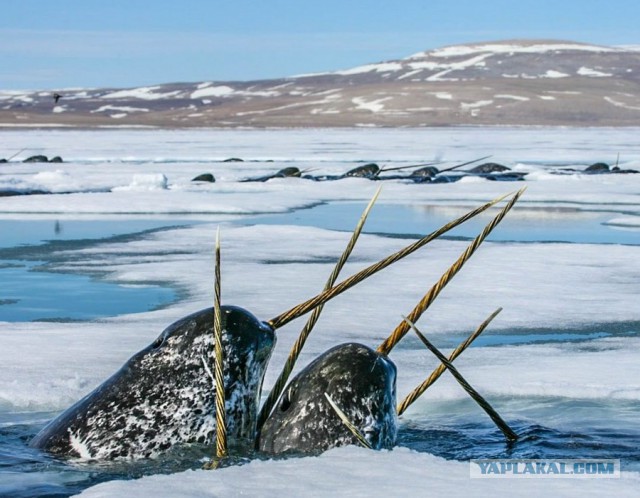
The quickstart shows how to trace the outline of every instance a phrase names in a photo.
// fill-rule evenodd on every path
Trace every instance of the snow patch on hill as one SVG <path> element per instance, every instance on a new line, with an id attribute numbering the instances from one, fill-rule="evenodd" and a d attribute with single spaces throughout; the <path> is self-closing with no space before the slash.
<path id="1" fill-rule="evenodd" d="M 578 69 L 577 74 L 582 76 L 597 77 L 608 77 L 612 76 L 612 73 L 606 73 L 582 66 Z"/>
<path id="2" fill-rule="evenodd" d="M 466 56 L 481 53 L 505 54 L 522 53 L 543 53 L 553 51 L 566 51 L 609 52 L 624 51 L 624 48 L 609 47 L 594 45 L 574 43 L 533 43 L 524 42 L 520 43 L 496 43 L 450 46 L 430 51 L 424 51 L 411 55 L 407 59 L 423 58 L 429 56 L 442 58 Z"/>
<path id="3" fill-rule="evenodd" d="M 192 92 L 190 97 L 193 99 L 199 99 L 205 97 L 221 97 L 230 95 L 234 93 L 234 89 L 230 87 L 225 85 L 217 86 L 212 87 L 207 85 L 204 86 L 198 85 L 198 89 L 196 91 Z"/>
<path id="4" fill-rule="evenodd" d="M 154 86 L 150 87 L 143 87 L 121 90 L 109 93 L 100 97 L 103 99 L 118 99 L 135 98 L 143 100 L 153 100 L 164 99 L 174 97 L 180 93 L 179 91 L 175 91 L 162 93 L 155 93 L 155 91 L 161 89 L 163 86 Z"/>

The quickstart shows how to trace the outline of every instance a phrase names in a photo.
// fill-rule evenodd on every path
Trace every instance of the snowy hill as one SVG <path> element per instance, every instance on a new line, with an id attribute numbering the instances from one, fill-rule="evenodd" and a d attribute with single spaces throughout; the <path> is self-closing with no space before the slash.
<path id="1" fill-rule="evenodd" d="M 640 50 L 636 47 L 610 47 L 560 41 L 517 40 L 452 46 L 418 53 L 403 59 L 381 62 L 333 72 L 302 75 L 272 80 L 228 82 L 177 83 L 129 89 L 62 89 L 57 92 L 19 91 L 0 91 L 0 125 L 32 126 L 37 124 L 83 126 L 130 125 L 179 127 L 186 126 L 285 126 L 426 126 L 472 124 L 616 126 L 638 125 L 640 116 Z M 56 104 L 53 98 L 54 92 L 62 95 Z"/>

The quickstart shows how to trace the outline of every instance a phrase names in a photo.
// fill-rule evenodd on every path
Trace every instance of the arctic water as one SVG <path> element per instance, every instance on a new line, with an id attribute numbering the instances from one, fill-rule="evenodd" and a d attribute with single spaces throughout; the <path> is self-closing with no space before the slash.
<path id="1" fill-rule="evenodd" d="M 208 297 L 185 293 L 185 281 L 197 289 L 208 289 L 210 270 L 198 271 L 181 263 L 189 253 L 211 253 L 201 242 L 219 226 L 235 252 L 226 256 L 231 277 L 250 266 L 255 279 L 264 279 L 273 265 L 290 273 L 328 273 L 339 251 L 338 237 L 352 229 L 375 185 L 362 179 L 323 183 L 289 179 L 249 185 L 236 180 L 276 170 L 284 163 L 343 172 L 357 161 L 378 159 L 388 165 L 424 162 L 444 150 L 456 161 L 479 157 L 489 150 L 512 167 L 530 171 L 529 192 L 487 242 L 492 259 L 484 259 L 474 281 L 464 281 L 443 299 L 447 307 L 457 294 L 474 296 L 485 287 L 511 313 L 481 336 L 460 366 L 522 438 L 510 445 L 482 411 L 453 382 L 427 396 L 401 418 L 398 445 L 458 462 L 476 458 L 620 458 L 624 471 L 640 471 L 638 381 L 621 373 L 638 359 L 632 349 L 640 331 L 640 316 L 631 304 L 637 292 L 637 258 L 640 241 L 637 183 L 616 178 L 552 177 L 548 173 L 551 153 L 561 165 L 580 166 L 621 151 L 628 167 L 640 167 L 640 159 L 631 145 L 631 133 L 603 130 L 595 141 L 593 131 L 498 130 L 492 133 L 457 130 L 373 132 L 373 139 L 360 130 L 323 132 L 323 141 L 312 132 L 185 132 L 161 134 L 165 145 L 154 147 L 158 135 L 136 131 L 68 132 L 22 132 L 30 142 L 64 145 L 70 158 L 69 166 L 16 165 L 17 172 L 4 168 L 0 177 L 33 189 L 51 188 L 53 194 L 6 199 L 0 208 L 2 275 L 14 274 L 10 288 L 27 287 L 30 294 L 52 294 L 50 322 L 30 322 L 44 316 L 23 310 L 11 318 L 1 317 L 6 338 L 4 382 L 0 387 L 0 493 L 9 496 L 68 496 L 100 482 L 199 468 L 206 450 L 179 452 L 161 461 L 111 465 L 59 460 L 28 447 L 27 442 L 51 418 L 118 368 L 129 344 L 115 346 L 119 326 L 134 334 L 150 323 L 159 327 L 127 341 L 143 344 L 176 318 L 208 302 Z M 438 187 L 389 181 L 368 223 L 364 242 L 383 248 L 431 231 L 481 201 L 515 188 L 476 180 Z M 87 341 L 96 340 L 110 348 L 102 365 L 77 357 L 79 366 L 60 369 L 62 357 L 41 357 L 52 378 L 49 382 L 30 358 L 19 353 L 48 344 L 71 327 L 75 333 L 74 355 L 94 353 Z M 396 358 L 403 379 L 399 396 L 413 380 L 428 375 L 430 355 L 410 336 L 399 346 Z M 469 334 L 466 317 L 447 315 L 434 321 L 434 342 L 446 352 Z M 488 215 L 448 235 L 431 259 L 448 264 L 488 220 Z M 377 292 L 380 299 L 391 288 L 400 293 L 415 270 L 401 268 Z M 217 182 L 207 187 L 188 184 L 194 174 L 215 168 Z M 367 328 L 376 318 L 358 317 L 357 308 L 367 309 L 368 296 L 350 301 L 352 313 Z M 59 204 L 55 189 L 71 183 L 78 193 Z M 124 298 L 85 316 L 93 303 L 107 301 L 112 291 Z M 241 143 L 247 162 L 222 164 L 219 160 L 240 154 L 232 146 Z M 268 390 L 285 352 L 277 352 L 265 385 Z M 470 316 L 485 302 L 487 295 L 464 304 Z M 315 346 L 319 351 L 342 338 L 326 334 Z M 345 315 L 329 316 L 326 330 L 341 327 Z M 80 195 L 108 185 L 116 202 L 101 193 Z M 115 145 L 122 142 L 136 145 L 125 158 Z M 159 171 L 169 178 L 169 189 L 153 182 Z M 276 301 L 285 295 L 277 282 L 271 282 Z M 0 296 L 8 310 L 20 298 Z M 71 287 L 76 296 L 89 296 L 85 304 L 65 294 Z M 34 274 L 45 281 L 40 289 L 28 281 Z M 594 373 L 602 358 L 613 360 Z M 119 200 L 128 194 L 130 202 L 123 206 Z M 384 255 L 364 253 L 362 259 Z M 45 400 L 39 390 L 51 391 Z M 258 288 L 267 281 L 250 282 Z M 312 295 L 311 286 L 300 291 Z M 107 337 L 113 326 L 113 343 Z"/>

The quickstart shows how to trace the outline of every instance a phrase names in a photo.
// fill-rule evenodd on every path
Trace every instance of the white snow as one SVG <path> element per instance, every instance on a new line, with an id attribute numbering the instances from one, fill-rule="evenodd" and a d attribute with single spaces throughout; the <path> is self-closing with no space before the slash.
<path id="1" fill-rule="evenodd" d="M 0 219 L 118 219 L 122 217 L 189 217 L 204 223 L 160 231 L 136 239 L 101 243 L 82 249 L 60 249 L 54 270 L 101 273 L 109 280 L 130 285 L 156 281 L 172 282 L 186 291 L 181 301 L 161 310 L 79 323 L 2 323 L 0 329 L 0 416 L 19 421 L 24 414 L 61 410 L 85 395 L 176 319 L 210 304 L 212 293 L 212 251 L 217 225 L 222 225 L 223 300 L 247 308 L 265 320 L 318 293 L 350 234 L 318 227 L 260 224 L 257 213 L 279 213 L 320 203 L 366 202 L 379 185 L 361 178 L 322 183 L 290 178 L 260 183 L 238 183 L 238 179 L 265 174 L 290 164 L 328 174 L 344 173 L 356 161 L 375 161 L 381 164 L 418 164 L 440 156 L 454 163 L 494 154 L 492 160 L 529 172 L 523 199 L 495 232 L 522 225 L 537 227 L 564 220 L 570 224 L 604 215 L 606 229 L 640 234 L 640 175 L 550 175 L 543 165 L 558 164 L 581 168 L 597 159 L 612 162 L 620 152 L 620 168 L 640 169 L 639 128 L 469 128 L 316 130 L 109 130 L 95 131 L 7 130 L 2 133 L 15 151 L 38 144 L 40 153 L 63 155 L 63 165 L 13 162 L 0 171 L 0 189 L 45 190 L 67 194 L 1 197 Z M 497 306 L 505 309 L 490 327 L 492 331 L 562 330 L 604 324 L 621 327 L 640 321 L 640 245 L 486 242 L 417 324 L 437 340 L 474 329 Z M 417 496 L 427 492 L 442 496 L 533 496 L 538 495 L 633 496 L 640 483 L 638 472 L 624 471 L 621 479 L 524 481 L 469 479 L 469 462 L 450 461 L 402 448 L 375 453 L 352 447 L 329 451 L 320 457 L 261 461 L 214 471 L 197 471 L 100 484 L 84 492 L 83 496 L 327 496 Z M 551 429 L 565 429 L 578 423 L 607 428 L 612 414 L 592 412 L 588 421 L 577 421 L 571 410 L 532 409 L 533 400 L 599 401 L 608 403 L 640 401 L 640 338 L 622 335 L 580 343 L 567 342 L 472 348 L 455 362 L 482 395 L 497 401 L 502 416 L 526 418 Z M 463 240 L 439 240 L 329 303 L 302 354 L 301 366 L 337 342 L 356 340 L 376 347 L 468 244 Z M 477 179 L 452 184 L 416 185 L 387 181 L 367 223 L 374 228 L 384 206 L 409 205 L 418 218 L 440 214 L 451 220 L 473 206 L 523 186 Z M 469 417 L 474 405 L 449 414 L 450 403 L 466 400 L 466 394 L 446 375 L 402 417 L 405 422 L 438 416 Z M 434 359 L 409 338 L 391 354 L 398 367 L 398 394 L 404 397 L 435 365 Z M 349 275 L 405 245 L 408 240 L 375 235 L 366 229 L 342 275 Z M 278 342 L 264 383 L 269 390 L 301 325 L 295 321 L 278 331 Z M 216 175 L 216 184 L 192 185 L 191 178 L 208 170 Z M 637 431 L 636 418 L 615 412 L 615 423 Z M 19 477 L 2 475 L 3 483 L 21 483 Z M 220 163 L 227 157 L 242 157 L 246 162 Z M 44 472 L 31 480 L 52 479 Z M 364 100 L 364 106 L 383 104 Z M 382 225 L 393 231 L 391 220 Z"/>
<path id="2" fill-rule="evenodd" d="M 154 92 L 162 87 L 158 86 L 152 86 L 150 87 L 143 87 L 121 90 L 105 94 L 100 98 L 107 99 L 113 99 L 136 98 L 143 100 L 157 100 L 172 97 L 180 93 L 179 91 L 166 92 L 162 93 L 156 93 Z"/>
<path id="3" fill-rule="evenodd" d="M 612 73 L 606 73 L 582 66 L 578 69 L 577 74 L 582 76 L 599 77 L 607 77 L 612 76 Z"/>
<path id="4" fill-rule="evenodd" d="M 519 96 L 515 95 L 501 94 L 497 94 L 499 95 L 494 95 L 494 98 L 498 98 L 514 100 L 521 101 L 527 101 L 531 100 L 527 97 Z"/>
<path id="5" fill-rule="evenodd" d="M 357 105 L 356 110 L 366 110 L 375 113 L 382 111 L 384 108 L 384 104 L 381 103 L 391 99 L 391 97 L 384 97 L 379 99 L 367 101 L 362 97 L 353 97 L 352 102 Z"/>
<path id="6" fill-rule="evenodd" d="M 613 105 L 617 107 L 618 107 L 631 110 L 640 110 L 640 105 L 631 105 L 620 101 L 609 96 L 603 96 L 604 100 Z"/>
<path id="7" fill-rule="evenodd" d="M 326 75 L 354 75 L 370 73 L 385 73 L 385 77 L 403 71 L 407 71 L 397 76 L 399 80 L 406 79 L 417 74 L 422 70 L 435 71 L 440 71 L 426 79 L 426 81 L 456 81 L 454 77 L 446 76 L 452 71 L 460 70 L 470 67 L 484 67 L 488 58 L 499 55 L 504 56 L 511 56 L 515 54 L 539 54 L 549 52 L 563 52 L 572 51 L 594 53 L 624 52 L 637 49 L 631 46 L 625 47 L 610 47 L 577 43 L 545 42 L 535 43 L 527 42 L 517 43 L 503 42 L 480 44 L 450 46 L 419 52 L 404 58 L 399 61 L 372 63 L 337 71 L 300 74 L 293 77 L 314 77 Z M 585 74 L 577 73 L 587 76 L 607 76 L 607 73 L 600 73 L 595 70 L 584 68 Z M 549 78 L 560 77 L 558 71 L 550 71 L 551 74 L 537 76 Z M 535 78 L 536 76 L 526 75 L 505 75 L 508 78 Z M 465 60 L 458 59 L 471 56 Z"/>
<path id="8" fill-rule="evenodd" d="M 416 69 L 408 72 L 397 77 L 398 80 L 400 80 L 412 77 L 421 72 L 422 72 L 422 69 Z M 417 81 L 415 80 L 411 79 L 413 80 L 411 81 Z"/>
<path id="9" fill-rule="evenodd" d="M 159 173 L 157 174 L 138 174 L 134 175 L 132 181 L 128 186 L 119 187 L 115 187 L 111 190 L 114 192 L 126 190 L 143 191 L 165 190 L 167 187 L 167 177 L 163 174 Z"/>
<path id="10" fill-rule="evenodd" d="M 402 64 L 395 62 L 389 62 L 385 63 L 381 63 L 364 65 L 344 70 L 337 71 L 331 74 L 349 75 L 360 74 L 370 72 L 392 72 L 401 70 L 403 68 Z"/>
<path id="11" fill-rule="evenodd" d="M 185 497 L 222 496 L 227 497 L 256 496 L 267 498 L 280 498 L 284 496 L 309 497 L 347 496 L 357 498 L 401 496 L 465 496 L 484 497 L 509 496 L 527 498 L 534 496 L 634 496 L 640 483 L 640 479 L 635 475 L 620 479 L 556 479 L 550 480 L 470 479 L 469 463 L 447 461 L 430 455 L 399 448 L 389 451 L 372 452 L 353 446 L 329 451 L 319 457 L 272 461 L 254 461 L 245 466 L 219 469 L 215 471 L 190 471 L 172 476 L 154 476 L 131 482 L 110 482 L 93 487 L 80 495 L 86 498 L 101 498 L 132 495 L 143 497 L 181 496 Z"/>
<path id="12" fill-rule="evenodd" d="M 205 97 L 219 97 L 231 95 L 235 92 L 233 88 L 225 85 L 218 86 L 207 86 L 200 88 L 196 91 L 192 92 L 190 97 L 193 99 L 199 99 Z"/>
<path id="13" fill-rule="evenodd" d="M 540 75 L 540 77 L 547 78 L 562 78 L 567 77 L 570 75 L 554 70 L 548 70 L 542 75 Z"/>
<path id="14" fill-rule="evenodd" d="M 566 51 L 570 50 L 592 52 L 610 52 L 623 51 L 626 49 L 584 44 L 564 43 L 522 43 L 497 43 L 493 44 L 457 45 L 424 52 L 420 52 L 408 57 L 407 59 L 414 59 L 429 56 L 444 58 L 465 56 L 480 53 L 506 54 L 521 53 L 543 53 L 551 51 Z"/>
<path id="15" fill-rule="evenodd" d="M 469 102 L 461 102 L 460 107 L 461 111 L 466 112 L 471 112 L 472 116 L 476 116 L 480 109 L 481 108 L 493 104 L 494 100 L 479 100 L 481 101 Z"/>
<path id="16" fill-rule="evenodd" d="M 436 98 L 444 100 L 451 100 L 453 97 L 451 93 L 449 92 L 428 92 L 431 94 L 435 96 Z"/>
<path id="17" fill-rule="evenodd" d="M 133 112 L 149 112 L 149 108 L 143 108 L 128 106 L 121 106 L 105 105 L 89 112 L 96 113 L 108 111 L 117 111 L 126 113 Z"/>
<path id="18" fill-rule="evenodd" d="M 444 70 L 432 75 L 427 78 L 427 81 L 455 81 L 455 78 L 451 78 L 445 77 L 450 73 L 454 71 L 461 70 L 465 69 L 469 67 L 478 65 L 484 61 L 484 59 L 488 58 L 491 54 L 482 54 L 463 61 L 450 63 L 446 65 Z"/>
<path id="19" fill-rule="evenodd" d="M 640 228 L 640 217 L 634 216 L 620 216 L 622 217 L 617 217 L 610 220 L 606 222 L 607 225 L 623 227 L 628 228 Z"/>
<path id="20" fill-rule="evenodd" d="M 29 99 L 28 94 L 29 92 L 22 90 L 0 90 L 0 100 L 17 100 L 30 101 L 24 99 Z"/>

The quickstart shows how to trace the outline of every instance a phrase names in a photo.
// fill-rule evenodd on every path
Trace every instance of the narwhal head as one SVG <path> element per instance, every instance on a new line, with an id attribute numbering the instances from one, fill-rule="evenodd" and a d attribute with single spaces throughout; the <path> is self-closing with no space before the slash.
<path id="1" fill-rule="evenodd" d="M 170 325 L 153 343 L 136 354 L 116 373 L 83 399 L 68 409 L 50 423 L 32 440 L 31 445 L 57 454 L 95 459 L 157 457 L 175 445 L 189 443 L 212 444 L 216 432 L 213 330 L 214 310 L 209 308 L 192 314 Z M 257 412 L 261 388 L 268 361 L 275 344 L 275 330 L 240 307 L 222 306 L 221 312 L 227 434 L 230 444 L 252 444 L 255 437 Z"/>
<path id="2" fill-rule="evenodd" d="M 334 347 L 320 356 L 297 375 L 284 391 L 282 397 L 263 426 L 260 434 L 259 449 L 268 453 L 318 453 L 332 447 L 358 443 L 356 438 L 339 417 L 326 398 L 325 393 L 329 395 L 352 423 L 364 436 L 373 448 L 391 448 L 395 443 L 397 432 L 396 395 L 396 367 L 387 357 L 362 344 L 348 343 Z"/>
<path id="3" fill-rule="evenodd" d="M 214 343 L 214 309 L 208 308 L 183 318 L 166 328 L 153 343 L 130 360 L 131 368 L 139 368 L 143 373 L 140 386 L 149 387 L 155 382 L 164 383 L 166 395 L 185 401 L 182 409 L 193 412 L 193 418 L 205 420 L 215 419 Z M 251 440 L 255 437 L 257 411 L 263 379 L 276 339 L 274 329 L 244 309 L 234 306 L 221 306 L 221 313 L 227 435 L 230 439 L 241 438 Z"/>

